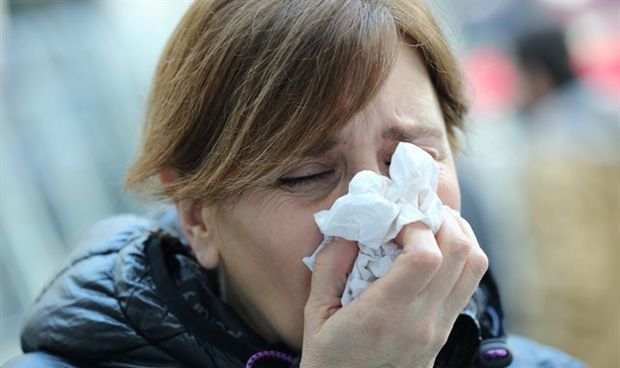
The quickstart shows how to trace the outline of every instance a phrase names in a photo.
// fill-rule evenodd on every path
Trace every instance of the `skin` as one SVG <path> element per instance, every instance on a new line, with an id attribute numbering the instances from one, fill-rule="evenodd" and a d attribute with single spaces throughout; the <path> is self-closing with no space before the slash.
<path id="1" fill-rule="evenodd" d="M 177 203 L 181 222 L 200 263 L 207 268 L 221 267 L 225 288 L 224 299 L 258 332 L 269 341 L 281 341 L 302 352 L 302 367 L 368 367 L 389 366 L 430 367 L 446 339 L 456 317 L 474 291 L 487 266 L 487 261 L 467 223 L 457 214 L 449 213 L 440 231 L 435 235 L 422 224 L 411 224 L 403 228 L 396 241 L 404 250 L 386 276 L 374 283 L 356 300 L 344 307 L 340 307 L 340 296 L 357 251 L 355 243 L 339 239 L 322 251 L 317 260 L 317 270 L 312 274 L 300 260 L 314 251 L 323 238 L 313 219 L 314 213 L 330 207 L 336 199 L 346 193 L 350 179 L 360 170 L 371 170 L 385 175 L 394 149 L 400 140 L 408 140 L 426 150 L 436 159 L 440 168 L 438 194 L 444 204 L 458 211 L 460 199 L 454 163 L 438 101 L 422 60 L 415 50 L 401 45 L 395 65 L 387 81 L 377 96 L 338 133 L 336 146 L 316 157 L 310 157 L 272 186 L 249 191 L 231 208 L 204 207 L 183 201 Z M 297 179 L 313 175 L 315 179 Z"/>

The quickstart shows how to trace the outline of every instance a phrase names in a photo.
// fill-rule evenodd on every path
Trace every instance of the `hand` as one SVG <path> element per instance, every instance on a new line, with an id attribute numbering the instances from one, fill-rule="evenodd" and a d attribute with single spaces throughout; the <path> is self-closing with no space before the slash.
<path id="1" fill-rule="evenodd" d="M 436 236 L 422 223 L 409 224 L 402 229 L 395 241 L 403 250 L 386 275 L 369 286 L 359 298 L 342 307 L 339 301 L 357 253 L 356 243 L 337 238 L 319 254 L 313 275 L 310 295 L 305 308 L 304 335 L 301 368 L 376 368 L 381 367 L 424 368 L 433 366 L 435 358 L 446 341 L 459 312 L 463 309 L 477 287 L 488 266 L 487 258 L 480 248 L 473 232 L 468 223 L 456 213 L 446 211 L 444 222 Z"/>

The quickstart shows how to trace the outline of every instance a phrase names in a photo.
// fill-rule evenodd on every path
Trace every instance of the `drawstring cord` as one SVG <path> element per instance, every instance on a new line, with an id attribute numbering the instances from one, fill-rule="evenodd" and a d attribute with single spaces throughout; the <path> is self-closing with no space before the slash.
<path id="1" fill-rule="evenodd" d="M 294 361 L 294 357 L 288 354 L 281 352 L 273 350 L 264 351 L 258 352 L 251 356 L 246 363 L 245 368 L 253 368 L 255 363 L 261 360 L 276 359 L 286 364 L 290 364 Z"/>
<path id="2" fill-rule="evenodd" d="M 513 360 L 512 353 L 507 344 L 505 337 L 495 337 L 495 338 L 482 339 L 478 353 L 478 365 L 482 368 L 499 368 L 508 367 Z M 491 321 L 491 328 L 493 336 L 499 336 L 501 332 L 501 324 L 500 318 L 496 310 L 489 306 L 485 310 Z"/>
<path id="3" fill-rule="evenodd" d="M 501 368 L 508 367 L 512 362 L 513 358 L 511 350 L 508 347 L 505 338 L 491 338 L 482 340 L 479 349 L 477 363 L 479 368 Z"/>

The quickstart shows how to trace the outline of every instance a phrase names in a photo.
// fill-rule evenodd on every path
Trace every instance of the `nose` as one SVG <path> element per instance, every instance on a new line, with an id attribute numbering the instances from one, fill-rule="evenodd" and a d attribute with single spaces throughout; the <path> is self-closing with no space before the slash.
<path id="1" fill-rule="evenodd" d="M 388 167 L 389 163 L 378 153 L 369 150 L 369 151 L 358 152 L 350 158 L 349 173 L 349 180 L 357 173 L 361 171 L 366 170 L 371 171 L 379 175 L 389 176 L 388 173 Z"/>
<path id="2" fill-rule="evenodd" d="M 368 170 L 380 175 L 388 176 L 388 165 L 386 162 L 385 157 L 383 157 L 375 151 L 369 150 L 357 150 L 347 155 L 346 162 L 345 180 L 332 192 L 328 199 L 328 207 L 331 206 L 336 199 L 347 194 L 349 185 L 350 182 L 355 175 L 361 171 Z"/>

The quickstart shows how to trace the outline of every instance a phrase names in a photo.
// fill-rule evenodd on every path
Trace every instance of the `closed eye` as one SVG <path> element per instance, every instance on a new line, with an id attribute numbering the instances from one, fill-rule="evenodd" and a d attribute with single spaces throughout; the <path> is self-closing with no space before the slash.
<path id="1" fill-rule="evenodd" d="M 329 170 L 305 176 L 291 177 L 283 177 L 278 180 L 278 184 L 283 187 L 292 188 L 299 186 L 311 184 L 322 181 L 327 179 L 334 174 L 335 170 Z"/>

